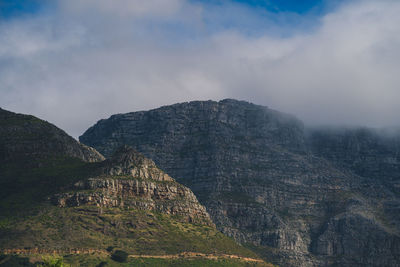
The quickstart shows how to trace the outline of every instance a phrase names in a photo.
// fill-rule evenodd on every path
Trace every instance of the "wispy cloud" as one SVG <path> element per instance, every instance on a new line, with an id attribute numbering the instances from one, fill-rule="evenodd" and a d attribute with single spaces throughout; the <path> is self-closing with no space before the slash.
<path id="1" fill-rule="evenodd" d="M 182 0 L 114 1 L 98 0 L 59 0 L 51 11 L 0 22 L 0 106 L 16 111 L 34 114 L 55 123 L 76 137 L 97 120 L 115 113 L 147 109 L 177 102 L 200 99 L 241 98 L 291 113 L 310 123 L 363 124 L 373 126 L 399 124 L 397 117 L 400 107 L 396 102 L 400 97 L 398 70 L 400 66 L 400 3 L 396 1 L 356 1 L 342 5 L 321 17 L 274 13 L 231 2 L 217 6 Z"/>

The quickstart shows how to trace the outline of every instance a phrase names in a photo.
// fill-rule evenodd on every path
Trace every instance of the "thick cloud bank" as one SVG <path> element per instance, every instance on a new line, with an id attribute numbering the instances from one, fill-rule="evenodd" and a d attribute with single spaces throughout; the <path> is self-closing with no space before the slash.
<path id="1" fill-rule="evenodd" d="M 42 13 L 0 21 L 0 106 L 14 111 L 33 114 L 54 123 L 76 137 L 97 120 L 115 113 L 143 110 L 183 101 L 230 98 L 247 100 L 293 114 L 311 124 L 356 124 L 376 127 L 400 124 L 398 117 L 400 111 L 400 45 L 400 1 L 357 1 L 344 4 L 318 19 L 297 18 L 295 14 L 274 14 L 237 4 L 226 4 L 214 6 L 183 0 L 85 0 L 64 0 Z"/>

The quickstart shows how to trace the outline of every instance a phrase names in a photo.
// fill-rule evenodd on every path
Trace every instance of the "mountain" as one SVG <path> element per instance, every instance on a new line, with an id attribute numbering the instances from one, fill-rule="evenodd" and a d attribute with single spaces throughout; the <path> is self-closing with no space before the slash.
<path id="1" fill-rule="evenodd" d="M 126 144 L 154 160 L 156 164 L 192 190 L 207 209 L 218 229 L 275 263 L 285 266 L 400 266 L 400 233 L 398 212 L 400 205 L 398 189 L 398 147 L 373 134 L 375 139 L 359 138 L 348 143 L 346 135 L 337 137 L 323 129 L 309 129 L 293 116 L 243 101 L 227 99 L 219 102 L 209 101 L 197 101 L 166 106 L 153 110 L 114 115 L 98 122 L 80 137 L 80 141 L 95 148 L 108 158 L 120 146 Z"/>
<path id="2" fill-rule="evenodd" d="M 23 213 L 31 211 L 34 207 L 36 202 L 41 200 L 47 196 L 48 192 L 57 190 L 70 182 L 70 179 L 78 179 L 85 175 L 90 168 L 88 163 L 93 163 L 103 161 L 104 157 L 94 149 L 78 142 L 63 131 L 55 126 L 47 122 L 30 115 L 18 114 L 8 111 L 0 109 L 0 188 L 3 188 L 0 192 L 0 214 L 4 215 L 10 212 L 14 214 L 18 211 Z"/>
<path id="3" fill-rule="evenodd" d="M 63 131 L 55 126 L 47 122 L 30 115 L 18 114 L 0 108 L 0 160 L 3 162 L 9 162 L 21 160 L 29 161 L 33 164 L 40 160 L 61 156 L 77 158 L 87 162 L 96 162 L 104 160 L 104 157 L 94 149 L 77 142 Z"/>
<path id="4" fill-rule="evenodd" d="M 194 264 L 206 266 L 246 266 L 250 262 L 257 266 L 271 266 L 258 258 L 253 252 L 239 245 L 216 229 L 207 212 L 190 189 L 178 183 L 166 173 L 157 167 L 155 163 L 129 147 L 121 145 L 107 161 L 97 150 L 81 144 L 61 130 L 49 123 L 28 115 L 23 115 L 1 110 L 0 125 L 1 162 L 0 231 L 0 266 L 32 266 L 32 262 L 41 262 L 43 256 L 54 253 L 75 266 L 142 266 L 173 266 L 177 264 L 184 266 Z M 23 255 L 18 258 L 15 254 Z"/>

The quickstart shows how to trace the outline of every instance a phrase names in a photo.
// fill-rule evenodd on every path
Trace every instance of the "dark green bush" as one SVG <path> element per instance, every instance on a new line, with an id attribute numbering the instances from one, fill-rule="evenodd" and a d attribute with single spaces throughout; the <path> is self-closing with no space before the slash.
<path id="1" fill-rule="evenodd" d="M 71 265 L 64 263 L 64 259 L 61 257 L 52 256 L 48 256 L 43 259 L 45 261 L 41 264 L 36 265 L 39 267 L 71 267 L 69 266 Z"/>
<path id="2" fill-rule="evenodd" d="M 129 254 L 126 252 L 121 250 L 117 250 L 112 254 L 111 259 L 118 262 L 126 262 Z"/>
<path id="3" fill-rule="evenodd" d="M 107 262 L 104 261 L 100 263 L 95 267 L 103 267 L 107 266 Z"/>
<path id="4" fill-rule="evenodd" d="M 34 267 L 36 266 L 31 263 L 30 263 L 28 258 L 22 257 L 15 255 L 0 255 L 0 266 L 3 267 L 16 267 L 25 266 Z"/>

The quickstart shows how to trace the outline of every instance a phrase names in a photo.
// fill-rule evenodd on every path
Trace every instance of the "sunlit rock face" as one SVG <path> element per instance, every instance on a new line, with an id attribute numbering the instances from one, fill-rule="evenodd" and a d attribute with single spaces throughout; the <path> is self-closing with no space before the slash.
<path id="1" fill-rule="evenodd" d="M 212 226 L 213 224 L 204 206 L 199 203 L 196 197 L 190 189 L 178 183 L 167 174 L 158 168 L 153 161 L 148 159 L 128 146 L 121 146 L 110 159 L 104 161 L 99 167 L 101 170 L 100 175 L 89 179 L 77 182 L 69 193 L 64 193 L 58 194 L 53 197 L 53 203 L 61 207 L 72 207 L 86 205 L 93 205 L 101 208 L 120 207 L 144 210 L 148 210 L 160 212 L 164 214 L 174 215 L 186 222 L 203 224 Z"/>
<path id="2" fill-rule="evenodd" d="M 381 149 L 368 150 L 369 143 L 365 141 L 359 153 L 349 153 L 349 147 L 335 141 L 326 142 L 325 130 L 305 129 L 301 121 L 292 116 L 246 102 L 227 99 L 219 102 L 209 101 L 199 101 L 162 107 L 154 110 L 115 115 L 106 120 L 101 120 L 82 135 L 80 141 L 95 148 L 108 157 L 121 145 L 129 145 L 149 158 L 179 182 L 191 188 L 202 204 L 206 206 L 213 220 L 221 231 L 242 243 L 252 244 L 256 251 L 283 266 L 396 266 L 400 265 L 399 208 L 398 180 L 395 169 L 400 155 L 393 152 L 396 146 L 390 146 L 389 152 Z M 381 163 L 390 160 L 392 168 L 388 174 Z M 359 157 L 367 152 L 375 156 Z M 355 167 L 353 161 L 362 163 Z"/>
<path id="3" fill-rule="evenodd" d="M 148 159 L 128 146 L 124 145 L 117 149 L 111 159 L 104 162 L 103 173 L 107 175 L 126 175 L 131 176 L 137 178 L 154 180 L 159 181 L 174 181 L 170 176 L 158 168 L 152 160 Z"/>

